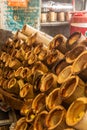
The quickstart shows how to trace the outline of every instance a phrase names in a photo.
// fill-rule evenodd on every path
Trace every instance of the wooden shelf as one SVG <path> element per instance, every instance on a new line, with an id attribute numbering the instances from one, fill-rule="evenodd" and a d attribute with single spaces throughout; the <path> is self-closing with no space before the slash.
<path id="1" fill-rule="evenodd" d="M 70 23 L 66 21 L 64 22 L 50 22 L 40 23 L 41 26 L 55 26 L 66 25 Z"/>

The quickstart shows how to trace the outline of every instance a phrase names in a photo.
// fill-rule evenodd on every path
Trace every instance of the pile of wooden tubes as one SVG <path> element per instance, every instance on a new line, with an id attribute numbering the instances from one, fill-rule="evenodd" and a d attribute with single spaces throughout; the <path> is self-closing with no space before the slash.
<path id="1" fill-rule="evenodd" d="M 86 130 L 87 128 L 87 87 L 87 40 L 80 32 L 76 32 L 72 34 L 67 38 L 63 35 L 59 34 L 54 37 L 53 38 L 33 28 L 28 25 L 24 25 L 22 29 L 17 31 L 12 39 L 9 38 L 6 43 L 2 47 L 0 53 L 0 92 L 2 96 L 0 96 L 1 99 L 11 106 L 11 108 L 18 110 L 20 113 L 20 117 L 16 123 L 14 130 Z"/>

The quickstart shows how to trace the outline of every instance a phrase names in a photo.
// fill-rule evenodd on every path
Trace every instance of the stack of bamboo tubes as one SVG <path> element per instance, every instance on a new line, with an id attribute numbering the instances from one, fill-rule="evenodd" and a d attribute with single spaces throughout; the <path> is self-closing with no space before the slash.
<path id="1" fill-rule="evenodd" d="M 87 90 L 86 92 L 87 80 L 87 40 L 80 32 L 76 32 L 71 35 L 67 39 L 63 34 L 59 34 L 54 37 L 53 38 L 33 28 L 28 25 L 24 25 L 22 29 L 17 31 L 12 39 L 9 38 L 6 43 L 2 46 L 0 54 L 0 92 L 2 95 L 2 100 L 8 104 L 14 109 L 19 110 L 21 117 L 16 123 L 14 130 L 77 130 L 75 129 L 82 130 L 86 130 L 87 126 L 86 120 L 87 114 Z"/>

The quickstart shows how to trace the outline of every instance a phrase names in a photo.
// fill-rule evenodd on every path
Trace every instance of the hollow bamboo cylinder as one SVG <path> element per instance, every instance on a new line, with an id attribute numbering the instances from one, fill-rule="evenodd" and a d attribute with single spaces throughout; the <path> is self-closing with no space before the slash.
<path id="1" fill-rule="evenodd" d="M 67 63 L 65 59 L 61 60 L 59 61 L 61 62 L 58 62 L 53 66 L 52 71 L 54 73 L 58 76 L 61 71 L 70 64 L 68 63 Z"/>
<path id="2" fill-rule="evenodd" d="M 20 39 L 26 41 L 27 37 L 27 36 L 23 34 L 19 29 L 15 34 L 14 37 L 16 39 Z"/>
<path id="3" fill-rule="evenodd" d="M 87 128 L 87 98 L 85 97 L 81 97 L 79 98 L 73 102 L 70 106 L 67 111 L 66 118 L 66 122 L 68 126 L 71 126 L 79 130 L 86 130 Z"/>
<path id="4" fill-rule="evenodd" d="M 60 88 L 62 100 L 67 103 L 70 104 L 71 103 L 79 97 L 85 96 L 85 83 L 77 76 L 71 76 L 66 82 L 62 84 Z"/>
<path id="5" fill-rule="evenodd" d="M 27 99 L 29 100 L 25 100 L 25 102 L 24 102 L 22 107 L 20 111 L 21 115 L 26 116 L 28 112 L 28 110 L 29 112 L 32 106 L 32 101 L 34 100 L 30 99 Z"/>
<path id="6" fill-rule="evenodd" d="M 57 80 L 59 84 L 60 84 L 67 81 L 67 79 L 71 77 L 72 73 L 72 66 L 70 65 L 68 66 L 67 66 L 61 71 L 57 77 Z"/>
<path id="7" fill-rule="evenodd" d="M 73 63 L 78 56 L 87 49 L 85 46 L 80 45 L 73 48 L 73 49 L 69 51 L 65 54 L 65 58 L 67 63 Z"/>
<path id="8" fill-rule="evenodd" d="M 34 97 L 33 86 L 31 84 L 27 83 L 23 85 L 25 86 L 21 89 L 20 90 L 19 94 L 21 98 L 28 99 L 33 99 Z"/>
<path id="9" fill-rule="evenodd" d="M 64 54 L 67 52 L 66 43 L 67 39 L 64 35 L 60 34 L 57 34 L 52 40 L 49 44 L 49 49 L 57 49 Z"/>
<path id="10" fill-rule="evenodd" d="M 16 70 L 17 69 L 23 64 L 18 60 L 13 58 L 14 59 L 10 58 L 12 59 L 9 61 L 9 67 Z"/>
<path id="11" fill-rule="evenodd" d="M 37 95 L 34 99 L 32 103 L 32 108 L 35 113 L 38 113 L 44 110 L 46 105 L 45 101 L 46 97 L 43 93 L 41 93 Z"/>
<path id="12" fill-rule="evenodd" d="M 46 73 L 48 74 L 44 74 L 41 79 L 40 86 L 40 90 L 41 92 L 45 92 L 50 91 L 57 87 L 57 79 L 56 75 L 55 75 L 52 73 Z"/>
<path id="13" fill-rule="evenodd" d="M 48 67 L 41 62 L 42 61 L 37 61 L 32 68 L 32 72 L 33 74 L 36 70 L 40 70 L 45 73 L 48 72 Z"/>
<path id="14" fill-rule="evenodd" d="M 54 108 L 62 103 L 62 98 L 60 92 L 60 88 L 57 88 L 55 89 L 51 92 L 49 94 L 46 98 L 46 107 L 49 111 L 50 110 Z"/>
<path id="15" fill-rule="evenodd" d="M 28 126 L 27 121 L 26 123 L 25 117 L 21 117 L 16 123 L 15 127 L 13 128 L 16 130 L 27 130 Z"/>
<path id="16" fill-rule="evenodd" d="M 51 50 L 51 52 L 50 50 L 46 59 L 46 63 L 48 67 L 53 67 L 56 63 L 57 61 L 57 63 L 61 61 L 60 60 L 64 59 L 64 55 L 59 51 L 57 50 Z"/>
<path id="17" fill-rule="evenodd" d="M 65 121 L 65 119 L 66 111 L 64 107 L 59 105 L 59 106 L 56 107 L 49 112 L 46 118 L 46 123 L 48 130 L 62 130 L 67 127 Z"/>
<path id="18" fill-rule="evenodd" d="M 87 63 L 86 59 L 87 57 L 87 50 L 86 50 L 83 52 L 77 57 L 72 65 L 72 73 L 75 74 L 79 74 L 79 76 L 83 79 L 81 80 L 86 81 L 87 79 Z"/>
<path id="19" fill-rule="evenodd" d="M 19 94 L 19 86 L 18 86 L 16 78 L 11 78 L 8 82 L 7 87 L 10 92 L 17 94 Z"/>
<path id="20" fill-rule="evenodd" d="M 44 130 L 48 128 L 46 128 L 46 124 L 45 121 L 48 113 L 45 109 L 45 111 L 43 111 L 37 115 L 37 116 L 34 122 L 34 130 Z"/>
<path id="21" fill-rule="evenodd" d="M 83 37 L 83 34 L 80 32 L 75 32 L 71 34 L 68 39 L 66 43 L 66 45 L 67 49 L 71 49 L 75 47 L 84 40 L 86 39 L 84 35 Z"/>

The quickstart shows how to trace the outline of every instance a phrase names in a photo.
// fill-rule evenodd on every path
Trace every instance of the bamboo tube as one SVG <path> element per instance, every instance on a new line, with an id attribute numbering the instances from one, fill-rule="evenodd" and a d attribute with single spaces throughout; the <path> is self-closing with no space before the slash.
<path id="1" fill-rule="evenodd" d="M 28 67 L 23 67 L 23 68 L 20 72 L 20 77 L 23 78 L 27 78 L 28 75 L 30 75 L 31 71 Z"/>
<path id="2" fill-rule="evenodd" d="M 63 101 L 69 104 L 71 103 L 79 97 L 85 96 L 85 86 L 86 86 L 84 82 L 77 76 L 71 76 L 66 82 L 62 84 L 60 88 L 62 99 Z"/>
<path id="3" fill-rule="evenodd" d="M 20 78 L 20 74 L 23 68 L 23 66 L 20 66 L 15 72 L 15 77 Z"/>
<path id="4" fill-rule="evenodd" d="M 81 32 L 75 32 L 71 34 L 68 39 L 66 43 L 67 49 L 69 48 L 70 49 L 74 48 L 76 46 L 84 40 L 86 39 Z"/>
<path id="5" fill-rule="evenodd" d="M 48 129 L 46 127 L 46 123 L 45 122 L 48 112 L 46 111 L 41 111 L 43 112 L 39 113 L 35 119 L 34 124 L 34 130 L 42 130 L 45 129 L 43 130 Z"/>
<path id="6" fill-rule="evenodd" d="M 13 58 L 11 58 L 11 60 L 9 62 L 9 67 L 16 70 L 17 69 L 23 64 L 18 60 Z"/>
<path id="7" fill-rule="evenodd" d="M 38 113 L 44 110 L 46 105 L 45 102 L 46 96 L 42 93 L 41 93 L 37 95 L 34 99 L 32 103 L 32 108 L 35 113 Z"/>
<path id="8" fill-rule="evenodd" d="M 26 40 L 26 42 L 28 46 L 32 46 L 32 45 L 36 44 L 36 35 L 38 34 L 34 33 L 30 35 Z"/>
<path id="9" fill-rule="evenodd" d="M 43 47 L 43 44 L 41 43 L 37 45 L 34 49 L 34 54 L 36 54 L 36 55 L 40 53 Z"/>
<path id="10" fill-rule="evenodd" d="M 85 46 L 86 48 L 87 44 L 87 39 L 84 40 L 77 45 L 80 46 L 78 45 L 82 46 Z"/>
<path id="11" fill-rule="evenodd" d="M 34 100 L 31 99 L 29 99 L 25 101 L 20 111 L 21 115 L 26 116 L 28 112 L 28 110 L 29 112 L 32 106 L 32 101 Z"/>
<path id="12" fill-rule="evenodd" d="M 38 55 L 38 59 L 41 61 L 45 61 L 45 60 L 47 57 L 48 53 L 47 49 L 41 49 L 41 50 Z"/>
<path id="13" fill-rule="evenodd" d="M 4 75 L 3 74 L 3 71 L 0 67 L 0 76 Z"/>
<path id="14" fill-rule="evenodd" d="M 49 112 L 46 118 L 46 123 L 48 130 L 62 130 L 67 127 L 65 121 L 65 119 L 66 111 L 64 107 L 59 105 L 59 106 L 56 107 Z"/>
<path id="15" fill-rule="evenodd" d="M 5 65 L 5 67 L 9 67 L 9 63 L 11 62 L 11 57 L 10 57 L 6 60 Z"/>
<path id="16" fill-rule="evenodd" d="M 41 78 L 42 77 L 44 73 L 42 71 L 38 70 L 36 70 L 33 74 L 33 80 L 32 78 L 33 84 L 33 89 L 35 94 L 38 94 L 40 91 L 39 85 Z"/>
<path id="17" fill-rule="evenodd" d="M 9 91 L 8 86 L 8 82 L 10 81 L 6 79 L 2 80 L 4 81 L 2 85 L 2 88 L 7 91 Z"/>
<path id="18" fill-rule="evenodd" d="M 49 44 L 49 49 L 57 49 L 64 54 L 67 52 L 66 43 L 67 39 L 64 35 L 60 34 L 57 34 Z"/>
<path id="19" fill-rule="evenodd" d="M 54 73 L 58 76 L 61 71 L 70 64 L 68 63 L 67 63 L 65 59 L 61 60 L 59 61 L 61 62 L 58 62 L 53 66 L 52 71 Z"/>
<path id="20" fill-rule="evenodd" d="M 46 34 L 41 32 L 42 31 L 39 31 L 32 27 L 26 24 L 26 25 L 23 26 L 22 31 L 23 33 L 29 36 L 34 33 L 35 33 L 37 34 L 36 38 L 36 42 L 39 43 L 44 43 L 45 46 L 47 46 L 52 39 L 52 37 Z"/>
<path id="21" fill-rule="evenodd" d="M 26 41 L 27 38 L 29 38 L 25 35 L 19 30 L 18 30 L 14 36 L 15 39 L 20 39 Z"/>
<path id="22" fill-rule="evenodd" d="M 31 84 L 27 83 L 26 83 L 22 89 L 20 90 L 19 94 L 21 98 L 28 99 L 33 99 L 34 97 L 33 86 Z"/>
<path id="23" fill-rule="evenodd" d="M 41 79 L 40 83 L 40 87 L 39 87 L 41 92 L 44 92 L 52 90 L 57 87 L 57 79 L 56 75 L 55 75 L 52 73 L 46 73 L 48 74 L 44 74 Z"/>
<path id="24" fill-rule="evenodd" d="M 60 59 L 61 61 L 64 57 L 64 56 L 60 51 L 56 50 L 51 50 L 53 51 L 49 51 L 49 53 L 47 57 L 46 62 L 49 67 L 52 66 L 53 67 L 56 62 L 58 62 L 56 63 L 60 62 Z"/>
<path id="25" fill-rule="evenodd" d="M 8 83 L 7 87 L 10 92 L 17 94 L 19 94 L 19 86 L 18 86 L 16 78 L 11 78 L 8 82 Z"/>
<path id="26" fill-rule="evenodd" d="M 19 39 L 17 40 L 19 41 L 15 42 L 14 47 L 16 49 L 22 49 L 20 48 L 21 46 L 24 42 L 22 39 Z"/>
<path id="27" fill-rule="evenodd" d="M 5 62 L 6 64 L 7 59 L 11 58 L 10 57 L 9 53 L 8 55 L 7 53 L 3 58 L 3 62 Z"/>
<path id="28" fill-rule="evenodd" d="M 19 79 L 18 81 L 17 79 L 17 82 L 19 86 L 20 90 L 24 87 L 24 80 L 23 79 Z"/>
<path id="29" fill-rule="evenodd" d="M 33 74 L 33 84 L 35 84 L 35 83 L 38 79 L 38 78 L 42 77 L 44 73 L 42 73 L 44 72 L 40 70 L 36 70 Z"/>
<path id="30" fill-rule="evenodd" d="M 66 118 L 66 122 L 68 126 L 71 126 L 79 130 L 86 130 L 87 128 L 87 122 L 86 124 L 87 120 L 87 98 L 85 97 L 81 97 L 79 98 L 73 102 L 70 106 L 67 111 Z"/>
<path id="31" fill-rule="evenodd" d="M 3 59 L 7 53 L 6 52 L 2 52 L 0 58 L 1 61 L 3 61 Z"/>
<path id="32" fill-rule="evenodd" d="M 33 52 L 31 50 L 29 51 L 26 53 L 25 54 L 25 58 L 24 56 L 25 60 L 28 60 L 30 55 L 30 54 Z"/>
<path id="33" fill-rule="evenodd" d="M 3 84 L 5 80 L 2 75 L 1 77 L 0 75 L 0 86 L 3 86 Z"/>
<path id="34" fill-rule="evenodd" d="M 85 50 L 87 49 L 85 46 L 82 46 L 80 45 L 73 48 L 73 49 L 69 51 L 65 54 L 65 58 L 67 63 L 73 63 L 78 56 Z"/>
<path id="35" fill-rule="evenodd" d="M 45 46 L 43 47 L 47 47 L 50 42 L 52 39 L 52 37 L 46 34 L 41 32 L 37 32 L 36 41 L 36 43 L 41 43 Z"/>
<path id="36" fill-rule="evenodd" d="M 54 108 L 62 103 L 62 98 L 60 92 L 60 88 L 57 88 L 55 89 L 51 92 L 49 94 L 46 98 L 46 107 L 49 111 L 50 110 Z"/>
<path id="37" fill-rule="evenodd" d="M 37 55 L 32 52 L 29 56 L 28 59 L 28 64 L 31 65 L 35 63 L 36 61 L 37 63 Z"/>
<path id="38" fill-rule="evenodd" d="M 33 46 L 27 46 L 29 45 L 25 44 L 25 41 L 21 46 L 21 48 L 25 51 L 25 55 L 28 51 L 32 50 Z"/>
<path id="39" fill-rule="evenodd" d="M 14 70 L 9 70 L 6 76 L 8 79 L 14 78 L 15 77 L 15 73 Z"/>
<path id="40" fill-rule="evenodd" d="M 11 56 L 16 58 L 20 60 L 21 61 L 25 60 L 24 59 L 25 51 L 21 48 L 22 49 L 17 50 L 19 49 L 14 49 Z"/>
<path id="41" fill-rule="evenodd" d="M 37 30 L 27 24 L 25 24 L 22 29 L 22 33 L 28 36 L 29 36 L 34 33 L 38 31 Z"/>
<path id="42" fill-rule="evenodd" d="M 37 70 L 40 70 L 45 73 L 48 72 L 48 67 L 41 62 L 39 61 L 37 61 L 34 65 L 32 69 L 32 73 L 33 73 Z"/>
<path id="43" fill-rule="evenodd" d="M 33 111 L 32 108 L 27 112 L 26 117 L 26 122 L 30 123 L 34 122 L 35 117 L 36 119 L 36 115 Z"/>
<path id="44" fill-rule="evenodd" d="M 16 123 L 15 128 L 13 129 L 18 130 L 27 130 L 28 126 L 27 121 L 26 123 L 25 117 L 21 117 Z"/>
<path id="45" fill-rule="evenodd" d="M 67 81 L 69 77 L 70 78 L 72 74 L 72 66 L 70 65 L 68 66 L 67 66 L 61 71 L 57 77 L 57 80 L 59 84 L 60 84 Z"/>
<path id="46" fill-rule="evenodd" d="M 81 80 L 86 81 L 87 79 L 87 64 L 86 60 L 87 56 L 87 50 L 83 52 L 77 57 L 72 66 L 72 73 L 75 74 L 79 74 L 79 76 L 83 79 Z"/>

